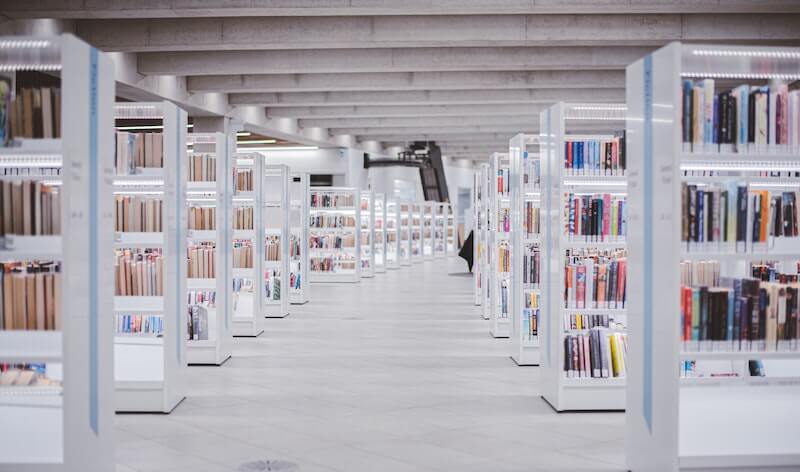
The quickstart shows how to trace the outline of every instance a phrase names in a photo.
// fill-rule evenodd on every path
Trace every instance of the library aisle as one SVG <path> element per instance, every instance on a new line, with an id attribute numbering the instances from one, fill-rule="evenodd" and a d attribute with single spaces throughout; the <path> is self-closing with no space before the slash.
<path id="1" fill-rule="evenodd" d="M 620 413 L 556 413 L 538 397 L 538 368 L 519 368 L 508 358 L 510 340 L 491 339 L 480 307 L 474 306 L 472 281 L 459 258 L 422 262 L 402 271 L 390 271 L 357 284 L 317 284 L 312 302 L 292 307 L 289 318 L 268 320 L 264 336 L 236 340 L 232 358 L 221 367 L 196 367 L 188 370 L 190 396 L 170 415 L 116 415 L 118 472 L 143 471 L 237 471 L 246 463 L 261 461 L 285 461 L 296 465 L 299 472 L 408 471 L 603 471 L 624 470 L 624 415 Z"/>

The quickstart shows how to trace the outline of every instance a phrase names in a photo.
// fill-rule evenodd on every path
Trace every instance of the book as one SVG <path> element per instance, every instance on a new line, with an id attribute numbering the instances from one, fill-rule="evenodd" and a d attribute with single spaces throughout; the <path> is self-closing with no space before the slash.
<path id="1" fill-rule="evenodd" d="M 29 262 L 17 261 L 0 263 L 0 289 L 2 293 L 2 304 L 0 304 L 0 329 L 7 330 L 60 330 L 61 308 L 60 291 L 48 290 L 48 287 L 60 286 L 60 264 L 56 262 L 42 261 Z"/>

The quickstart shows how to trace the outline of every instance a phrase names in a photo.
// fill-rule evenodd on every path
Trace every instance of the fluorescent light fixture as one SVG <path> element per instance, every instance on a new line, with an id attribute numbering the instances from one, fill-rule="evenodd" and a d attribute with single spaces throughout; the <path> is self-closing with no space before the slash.
<path id="1" fill-rule="evenodd" d="M 781 51 L 769 50 L 735 50 L 713 49 L 696 49 L 692 50 L 692 55 L 703 56 L 732 57 L 753 57 L 766 58 L 789 59 L 795 59 L 800 58 L 800 51 L 796 50 L 785 50 Z"/>
<path id="2" fill-rule="evenodd" d="M 6 72 L 22 70 L 32 70 L 55 71 L 61 70 L 61 64 L 33 63 L 14 63 L 10 64 L 0 64 L 0 71 Z"/>
<path id="3" fill-rule="evenodd" d="M 42 154 L 22 155 L 24 154 L 12 154 L 10 155 L 0 156 L 0 167 L 34 167 L 41 168 L 62 167 L 63 162 L 62 161 L 61 155 L 55 154 L 50 155 Z"/>
<path id="4" fill-rule="evenodd" d="M 116 186 L 164 186 L 164 180 L 121 180 L 114 180 L 113 185 Z"/>
<path id="5" fill-rule="evenodd" d="M 165 193 L 162 191 L 149 191 L 131 190 L 126 191 L 114 191 L 113 194 L 116 195 L 162 195 Z"/>
<path id="6" fill-rule="evenodd" d="M 50 47 L 51 44 L 49 40 L 35 39 L 8 39 L 0 41 L 0 49 L 10 49 L 14 48 L 23 49 L 46 48 Z"/>
<path id="7" fill-rule="evenodd" d="M 277 142 L 277 140 L 273 139 L 264 139 L 260 140 L 254 140 L 238 141 L 237 144 L 239 146 L 251 144 L 273 144 Z"/>
<path id="8" fill-rule="evenodd" d="M 237 132 L 236 135 L 238 137 L 244 137 L 249 136 L 252 134 L 249 132 L 244 131 L 246 132 Z"/>
<path id="9" fill-rule="evenodd" d="M 569 106 L 566 108 L 573 110 L 603 111 L 627 111 L 627 105 L 594 105 L 588 106 L 581 105 L 579 106 Z"/>
<path id="10" fill-rule="evenodd" d="M 120 126 L 115 128 L 120 131 L 145 130 L 152 130 L 163 129 L 163 125 L 143 125 L 141 126 Z"/>
<path id="11" fill-rule="evenodd" d="M 237 152 L 265 152 L 280 151 L 303 150 L 316 150 L 320 148 L 317 146 L 275 146 L 273 147 L 237 147 Z"/>
<path id="12" fill-rule="evenodd" d="M 249 158 L 251 159 L 245 158 L 237 158 L 236 160 L 236 164 L 239 165 L 243 166 L 250 165 L 254 165 L 255 161 L 255 159 Z"/>
<path id="13" fill-rule="evenodd" d="M 562 185 L 571 186 L 585 186 L 606 187 L 604 186 L 613 187 L 623 187 L 627 186 L 627 181 L 605 181 L 601 180 L 585 181 L 580 181 L 564 180 Z"/>

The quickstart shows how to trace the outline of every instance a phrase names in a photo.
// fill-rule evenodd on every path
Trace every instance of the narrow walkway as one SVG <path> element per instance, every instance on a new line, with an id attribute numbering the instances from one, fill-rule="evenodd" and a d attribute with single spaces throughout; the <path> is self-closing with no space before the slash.
<path id="1" fill-rule="evenodd" d="M 236 339 L 233 358 L 222 367 L 190 367 L 189 396 L 172 415 L 117 415 L 118 472 L 140 471 L 233 472 L 243 463 L 260 460 L 285 460 L 300 465 L 299 472 L 364 472 L 431 471 L 489 472 L 623 470 L 623 414 L 556 414 L 538 396 L 538 367 L 517 368 L 509 358 L 509 341 L 491 339 L 478 307 L 473 306 L 472 285 L 461 259 L 429 261 L 400 271 L 391 271 L 353 285 L 313 285 L 312 302 L 294 307 L 291 317 L 266 322 L 266 334 L 256 339 Z"/>

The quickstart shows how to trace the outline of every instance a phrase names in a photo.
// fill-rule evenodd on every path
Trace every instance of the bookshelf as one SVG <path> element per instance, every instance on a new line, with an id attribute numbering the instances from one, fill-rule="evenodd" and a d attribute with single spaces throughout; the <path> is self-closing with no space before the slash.
<path id="1" fill-rule="evenodd" d="M 486 269 L 488 232 L 487 227 L 487 212 L 486 207 L 489 194 L 489 181 L 490 167 L 488 163 L 481 163 L 474 176 L 473 205 L 473 219 L 474 223 L 473 236 L 473 246 L 475 294 L 475 306 L 483 306 L 482 315 L 484 319 L 489 320 L 489 304 L 487 300 L 488 289 L 487 282 L 488 274 Z"/>
<path id="2" fill-rule="evenodd" d="M 400 268 L 400 248 L 401 242 L 399 234 L 400 232 L 400 209 L 401 205 L 395 199 L 387 199 L 385 206 L 385 267 L 390 270 Z"/>
<path id="3" fill-rule="evenodd" d="M 446 237 L 445 252 L 446 255 L 455 255 L 458 249 L 458 229 L 456 223 L 456 209 L 454 205 L 445 202 L 445 233 Z"/>
<path id="4" fill-rule="evenodd" d="M 409 266 L 412 264 L 413 230 L 413 205 L 409 202 L 400 200 L 397 204 L 399 209 L 399 224 L 398 260 L 400 266 Z"/>
<path id="5" fill-rule="evenodd" d="M 113 183 L 117 222 L 114 243 L 116 278 L 114 304 L 115 333 L 114 344 L 115 407 L 118 412 L 170 412 L 186 397 L 185 370 L 188 359 L 186 349 L 186 311 L 186 238 L 187 231 L 185 170 L 187 115 L 185 111 L 166 101 L 147 103 L 117 103 L 114 110 L 117 133 L 116 170 Z M 137 199 L 143 202 L 153 199 L 160 201 L 161 208 L 159 221 L 161 228 L 150 228 L 147 232 L 128 226 L 129 220 L 119 224 L 128 213 L 123 204 Z M 161 290 L 152 291 L 133 290 L 133 264 L 146 265 L 149 258 L 162 266 Z M 147 141 L 147 134 L 161 134 L 161 166 L 155 166 L 152 160 L 141 165 L 142 140 Z M 142 329 L 145 321 L 156 328 Z M 139 162 L 129 159 L 139 153 Z M 121 280 L 126 280 L 126 288 L 122 289 Z M 122 257 L 129 252 L 133 257 Z"/>
<path id="6" fill-rule="evenodd" d="M 439 203 L 431 201 L 426 201 L 421 203 L 421 207 L 422 215 L 421 219 L 422 229 L 422 255 L 424 260 L 432 260 L 434 256 L 434 233 L 433 229 L 434 211 L 434 207 Z"/>
<path id="7" fill-rule="evenodd" d="M 290 259 L 290 304 L 306 304 L 309 300 L 309 252 L 308 248 L 309 232 L 308 224 L 309 218 L 309 177 L 308 173 L 292 173 L 290 185 L 290 226 L 291 236 Z"/>
<path id="8" fill-rule="evenodd" d="M 288 316 L 290 312 L 290 299 L 284 286 L 288 283 L 287 276 L 290 272 L 290 242 L 289 216 L 290 218 L 290 184 L 291 178 L 288 165 L 265 165 L 262 174 L 262 186 L 264 193 L 263 218 L 263 239 L 265 248 L 265 255 L 263 276 L 261 280 L 261 290 L 264 307 L 264 316 L 268 318 L 282 318 Z"/>
<path id="9" fill-rule="evenodd" d="M 416 263 L 423 261 L 423 242 L 422 238 L 423 232 L 423 204 L 419 202 L 412 202 L 410 206 L 410 252 L 411 262 Z"/>
<path id="10" fill-rule="evenodd" d="M 376 193 L 374 196 L 374 245 L 375 273 L 385 273 L 387 266 L 387 233 L 386 229 L 387 221 L 387 201 L 385 193 Z"/>
<path id="11" fill-rule="evenodd" d="M 234 337 L 256 337 L 262 334 L 261 319 L 263 315 L 263 304 L 259 296 L 258 282 L 264 270 L 265 257 L 264 252 L 265 246 L 261 244 L 257 235 L 257 228 L 263 228 L 263 212 L 257 210 L 264 206 L 264 196 L 263 181 L 258 177 L 263 174 L 264 157 L 258 153 L 237 153 L 234 157 L 233 179 L 234 183 L 231 194 L 232 216 L 233 255 L 231 259 L 232 313 L 232 329 Z M 242 263 L 247 260 L 249 255 L 250 264 Z"/>
<path id="12" fill-rule="evenodd" d="M 0 330 L 0 362 L 3 366 L 0 401 L 0 469 L 17 471 L 64 470 L 104 471 L 114 468 L 111 316 L 113 287 L 94 282 L 112 277 L 113 208 L 109 175 L 113 174 L 112 108 L 114 97 L 114 68 L 110 58 L 69 34 L 45 38 L 11 37 L 0 39 L 0 66 L 4 101 L 14 107 L 28 95 L 51 97 L 32 107 L 42 118 L 31 134 L 14 126 L 7 142 L 0 141 L 0 181 L 5 189 L 29 189 L 49 195 L 49 203 L 61 205 L 48 218 L 36 203 L 12 205 L 15 214 L 34 214 L 34 219 L 22 218 L 22 229 L 11 224 L 2 234 L 0 257 L 4 282 L 26 281 L 12 293 L 4 293 L 7 301 L 27 291 L 36 301 L 36 310 L 8 315 L 4 310 Z M 20 107 L 23 119 L 31 115 L 31 107 L 23 103 Z M 97 454 L 85 457 L 85 450 L 97 450 Z M 51 298 L 49 288 L 58 290 Z"/>
<path id="13" fill-rule="evenodd" d="M 759 282 L 749 264 L 765 260 L 791 279 L 796 276 L 800 246 L 796 234 L 796 193 L 800 184 L 800 148 L 798 141 L 798 92 L 787 93 L 785 85 L 800 78 L 800 49 L 671 43 L 629 66 L 626 73 L 630 167 L 630 295 L 631 329 L 626 425 L 626 462 L 630 470 L 793 470 L 800 467 L 800 454 L 793 438 L 800 436 L 800 414 L 791 406 L 800 393 L 798 385 L 800 354 L 790 338 L 797 318 L 796 302 L 785 306 L 783 293 L 793 300 L 796 284 Z M 707 292 L 707 312 L 694 307 L 695 294 L 702 289 Z M 761 361 L 763 376 L 751 376 L 747 361 Z M 699 377 L 704 370 L 712 374 L 724 366 L 727 378 Z M 727 215 L 716 204 L 736 198 Z M 725 322 L 718 319 L 724 301 L 730 305 Z M 751 311 L 756 295 L 764 305 Z M 713 100 L 719 107 L 699 106 Z M 692 304 L 681 302 L 688 292 Z M 732 226 L 722 226 L 719 215 Z"/>
<path id="14" fill-rule="evenodd" d="M 310 221 L 309 251 L 311 255 L 310 282 L 334 282 L 357 283 L 360 279 L 361 239 L 358 235 L 361 223 L 360 204 L 361 200 L 359 190 L 351 187 L 311 187 L 309 193 Z"/>
<path id="15" fill-rule="evenodd" d="M 232 356 L 232 312 L 233 236 L 232 221 L 233 166 L 229 154 L 229 147 L 225 133 L 211 133 L 190 133 L 186 136 L 189 149 L 186 164 L 186 213 L 206 209 L 213 210 L 213 229 L 188 229 L 187 234 L 187 269 L 186 290 L 189 306 L 187 312 L 187 359 L 189 365 L 221 365 Z"/>
<path id="16" fill-rule="evenodd" d="M 541 269 L 540 211 L 541 203 L 540 181 L 541 177 L 539 154 L 533 150 L 538 151 L 539 136 L 520 134 L 511 139 L 509 147 L 511 216 L 511 330 L 512 359 L 519 366 L 538 365 L 540 361 L 539 344 L 539 335 L 541 300 L 540 281 Z"/>
<path id="17" fill-rule="evenodd" d="M 361 242 L 360 259 L 360 263 L 361 267 L 360 272 L 362 278 L 369 278 L 374 277 L 375 273 L 376 250 L 375 235 L 375 223 L 376 219 L 375 208 L 375 195 L 373 191 L 369 190 L 362 190 L 360 194 L 360 238 Z"/>
<path id="18" fill-rule="evenodd" d="M 540 145 L 542 230 L 540 234 L 542 253 L 541 291 L 542 295 L 540 354 L 542 397 L 557 411 L 585 410 L 590 411 L 621 410 L 625 408 L 625 371 L 623 359 L 626 330 L 625 291 L 625 210 L 627 188 L 624 161 L 624 139 L 613 134 L 624 127 L 625 106 L 621 104 L 567 104 L 562 102 L 554 105 L 541 113 Z"/>
<path id="19" fill-rule="evenodd" d="M 433 222 L 433 251 L 435 259 L 436 258 L 446 257 L 447 242 L 446 238 L 447 230 L 447 204 L 434 202 L 432 205 L 433 215 L 434 213 Z"/>
<path id="20" fill-rule="evenodd" d="M 489 293 L 490 334 L 496 338 L 508 338 L 510 334 L 509 301 L 511 279 L 510 262 L 510 222 L 509 159 L 508 153 L 493 153 L 491 157 L 491 172 L 492 178 L 489 192 L 488 247 L 487 255 L 489 280 L 487 280 Z"/>

